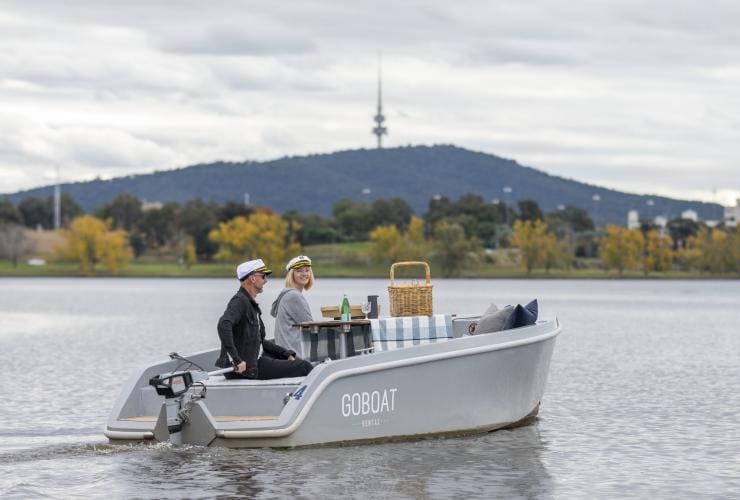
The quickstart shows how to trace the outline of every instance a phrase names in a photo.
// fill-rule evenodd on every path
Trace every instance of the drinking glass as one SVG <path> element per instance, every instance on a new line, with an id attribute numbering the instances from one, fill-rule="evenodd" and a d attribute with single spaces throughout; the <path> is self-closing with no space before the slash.
<path id="1" fill-rule="evenodd" d="M 371 303 L 369 302 L 365 302 L 361 304 L 361 310 L 363 313 L 365 317 L 366 320 L 371 309 Z"/>

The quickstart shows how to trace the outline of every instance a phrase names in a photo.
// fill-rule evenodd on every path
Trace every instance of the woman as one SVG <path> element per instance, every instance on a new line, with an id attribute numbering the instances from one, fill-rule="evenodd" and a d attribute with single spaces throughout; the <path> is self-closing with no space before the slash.
<path id="1" fill-rule="evenodd" d="M 302 292 L 311 288 L 314 282 L 310 257 L 301 255 L 291 259 L 286 266 L 287 273 L 285 281 L 285 288 L 272 304 L 271 315 L 276 318 L 274 334 L 274 341 L 279 345 L 294 351 L 299 354 L 301 358 L 305 357 L 303 351 L 301 337 L 301 328 L 292 325 L 302 322 L 313 321 L 309 306 Z"/>

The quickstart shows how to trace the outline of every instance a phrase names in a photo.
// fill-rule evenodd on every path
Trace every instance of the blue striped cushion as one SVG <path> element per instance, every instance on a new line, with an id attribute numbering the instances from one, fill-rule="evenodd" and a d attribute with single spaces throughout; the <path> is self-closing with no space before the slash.
<path id="1" fill-rule="evenodd" d="M 435 315 L 431 316 L 395 317 L 370 320 L 374 351 L 382 351 L 444 341 L 454 337 L 451 315 Z"/>

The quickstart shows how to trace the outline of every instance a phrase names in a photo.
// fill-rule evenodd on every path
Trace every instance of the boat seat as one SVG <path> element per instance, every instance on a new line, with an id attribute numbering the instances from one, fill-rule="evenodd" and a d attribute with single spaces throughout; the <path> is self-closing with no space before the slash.
<path id="1" fill-rule="evenodd" d="M 394 317 L 375 319 L 371 319 L 371 330 L 374 352 L 384 351 L 432 343 L 443 342 L 455 337 L 452 321 L 452 315 L 435 315 L 429 316 Z"/>
<path id="2" fill-rule="evenodd" d="M 300 385 L 306 377 L 299 377 L 283 378 L 263 380 L 243 379 L 227 379 L 222 375 L 210 377 L 205 384 L 209 387 L 220 386 L 226 386 L 230 387 L 239 386 L 291 386 Z"/>

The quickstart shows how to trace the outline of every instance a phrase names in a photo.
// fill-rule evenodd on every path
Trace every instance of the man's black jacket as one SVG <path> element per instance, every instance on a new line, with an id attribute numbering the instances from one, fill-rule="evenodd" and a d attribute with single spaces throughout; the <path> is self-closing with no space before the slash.
<path id="1" fill-rule="evenodd" d="M 247 378 L 254 379 L 258 378 L 258 360 L 260 343 L 267 354 L 278 359 L 287 359 L 289 355 L 295 355 L 295 353 L 265 339 L 265 329 L 261 316 L 261 312 L 258 303 L 241 287 L 236 294 L 232 297 L 218 323 L 217 329 L 221 344 L 220 355 L 215 365 L 222 368 L 232 367 L 232 361 L 237 364 L 242 361 L 246 362 L 247 368 L 245 374 Z"/>

